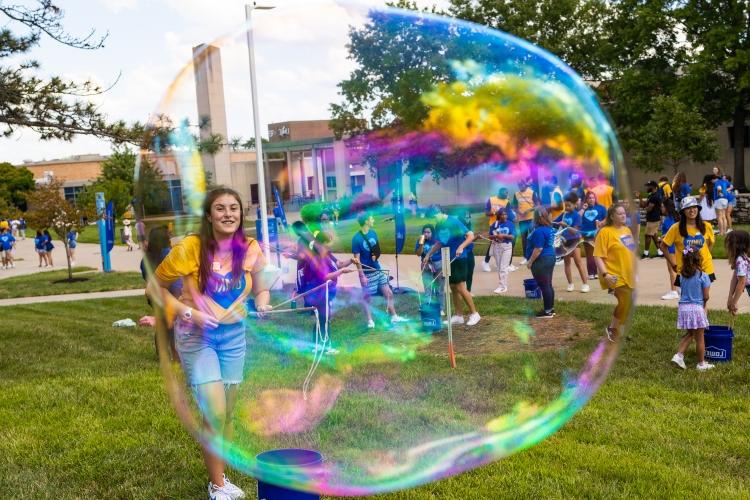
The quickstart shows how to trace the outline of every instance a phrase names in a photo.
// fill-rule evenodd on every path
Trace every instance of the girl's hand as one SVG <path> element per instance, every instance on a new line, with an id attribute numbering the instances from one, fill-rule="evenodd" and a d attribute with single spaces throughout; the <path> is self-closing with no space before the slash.
<path id="1" fill-rule="evenodd" d="M 348 268 L 344 268 L 339 271 L 343 274 L 346 274 L 354 272 L 356 272 L 356 269 Z"/>
<path id="2" fill-rule="evenodd" d="M 604 278 L 606 282 L 612 285 L 614 285 L 616 284 L 618 280 L 617 276 L 607 273 Z"/>
<path id="3" fill-rule="evenodd" d="M 260 318 L 264 318 L 268 315 L 262 314 L 264 313 L 271 310 L 272 306 L 271 306 L 267 304 L 263 305 L 256 305 L 256 311 L 258 314 L 259 319 Z"/>
<path id="4" fill-rule="evenodd" d="M 189 321 L 204 330 L 209 330 L 214 329 L 218 327 L 218 322 L 216 318 L 209 314 L 204 312 L 193 309 L 192 312 L 192 316 Z"/>

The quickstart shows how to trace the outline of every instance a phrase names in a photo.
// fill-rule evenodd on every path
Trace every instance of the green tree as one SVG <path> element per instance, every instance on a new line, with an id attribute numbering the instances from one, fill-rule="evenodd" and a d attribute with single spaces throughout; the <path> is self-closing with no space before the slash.
<path id="1" fill-rule="evenodd" d="M 750 107 L 750 0 L 723 0 L 710 2 L 699 0 L 680 1 L 674 16 L 681 22 L 687 43 L 691 48 L 689 59 L 677 89 L 683 99 L 699 108 L 710 124 L 715 126 L 730 122 L 734 130 L 734 183 L 739 189 L 746 190 L 744 163 L 745 148 L 744 131 Z"/>
<path id="2" fill-rule="evenodd" d="M 24 167 L 16 167 L 11 164 L 3 161 L 0 165 L 0 179 L 3 179 L 0 183 L 0 199 L 5 200 L 7 204 L 15 207 L 23 211 L 26 211 L 26 194 L 35 188 L 35 184 L 32 172 Z"/>
<path id="3" fill-rule="evenodd" d="M 25 215 L 29 226 L 39 229 L 50 229 L 63 244 L 66 251 L 68 274 L 68 280 L 72 282 L 72 266 L 68 252 L 68 241 L 67 236 L 70 231 L 82 232 L 87 228 L 83 223 L 84 218 L 92 221 L 96 216 L 96 212 L 84 206 L 75 206 L 66 201 L 61 193 L 63 189 L 61 181 L 55 180 L 49 183 L 38 186 L 36 190 L 28 193 L 26 197 L 29 209 Z"/>
<path id="4" fill-rule="evenodd" d="M 680 163 L 687 158 L 702 162 L 715 161 L 718 157 L 718 144 L 715 133 L 710 130 L 706 121 L 696 110 L 689 108 L 674 97 L 656 96 L 651 105 L 653 112 L 648 122 L 637 130 L 631 143 L 634 164 L 644 171 L 661 171 L 666 163 L 675 173 Z"/>

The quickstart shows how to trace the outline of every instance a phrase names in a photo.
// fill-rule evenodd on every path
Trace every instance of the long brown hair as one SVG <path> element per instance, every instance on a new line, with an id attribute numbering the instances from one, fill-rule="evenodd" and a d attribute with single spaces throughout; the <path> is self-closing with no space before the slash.
<path id="1" fill-rule="evenodd" d="M 672 183 L 672 187 L 673 193 L 677 193 L 679 196 L 682 185 L 686 184 L 687 182 L 686 174 L 682 170 L 675 175 Z"/>
<path id="2" fill-rule="evenodd" d="M 681 275 L 686 278 L 690 278 L 694 276 L 696 272 L 701 270 L 702 259 L 699 251 L 697 248 L 687 247 L 685 253 L 683 253 Z"/>
<path id="3" fill-rule="evenodd" d="M 684 209 L 680 211 L 679 230 L 680 235 L 684 238 L 688 236 L 687 227 L 687 216 L 682 212 L 686 211 Z M 695 224 L 697 228 L 701 235 L 704 235 L 706 230 L 705 224 L 701 216 L 700 210 L 700 206 L 698 206 L 699 209 L 695 219 Z"/>
<path id="4" fill-rule="evenodd" d="M 732 269 L 735 269 L 736 261 L 738 257 L 742 257 L 748 259 L 750 252 L 750 234 L 746 231 L 737 229 L 726 235 L 726 238 L 724 244 L 727 254 L 727 258 Z"/>
<path id="5" fill-rule="evenodd" d="M 552 226 L 547 210 L 543 207 L 538 207 L 534 209 L 533 219 L 534 225 L 538 227 L 541 226 Z"/>
<path id="6" fill-rule="evenodd" d="M 208 192 L 203 204 L 203 216 L 199 233 L 200 243 L 199 284 L 201 293 L 205 293 L 212 276 L 212 264 L 217 245 L 214 237 L 212 225 L 209 221 L 212 205 L 216 199 L 223 195 L 230 195 L 236 199 L 240 207 L 240 216 L 239 225 L 233 237 L 232 244 L 232 274 L 231 287 L 235 287 L 243 277 L 243 266 L 248 247 L 248 243 L 244 235 L 244 211 L 240 195 L 232 189 L 225 187 L 218 187 Z"/>

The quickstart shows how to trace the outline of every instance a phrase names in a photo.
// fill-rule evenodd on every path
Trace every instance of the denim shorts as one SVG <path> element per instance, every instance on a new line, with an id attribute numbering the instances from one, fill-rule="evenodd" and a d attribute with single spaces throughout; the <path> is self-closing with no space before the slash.
<path id="1" fill-rule="evenodd" d="M 203 331 L 194 325 L 177 320 L 175 324 L 175 345 L 180 357 L 181 363 L 189 385 L 195 386 L 212 382 L 222 382 L 226 385 L 241 383 L 243 379 L 246 345 L 245 327 L 242 322 L 227 325 L 221 324 L 215 329 Z"/>

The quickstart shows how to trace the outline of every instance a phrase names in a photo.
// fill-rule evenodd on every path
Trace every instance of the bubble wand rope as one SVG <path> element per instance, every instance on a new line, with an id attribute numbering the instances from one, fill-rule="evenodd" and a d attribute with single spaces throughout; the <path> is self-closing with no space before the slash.
<path id="1" fill-rule="evenodd" d="M 315 291 L 326 286 L 327 281 L 326 283 L 317 286 L 307 291 L 297 295 L 287 300 L 281 302 L 273 306 L 271 306 L 272 310 L 277 308 L 283 305 L 290 303 Z"/>
<path id="2" fill-rule="evenodd" d="M 325 345 L 329 342 L 328 332 L 329 308 L 329 285 L 332 281 L 328 280 L 321 286 L 325 286 L 325 323 L 323 335 L 321 337 L 321 329 L 319 313 L 318 309 L 313 307 L 316 321 L 315 334 L 315 346 L 313 363 L 312 363 L 304 381 L 302 390 L 303 394 L 303 399 L 307 402 L 308 396 L 309 385 L 316 370 L 322 360 L 323 355 L 325 351 Z"/>

